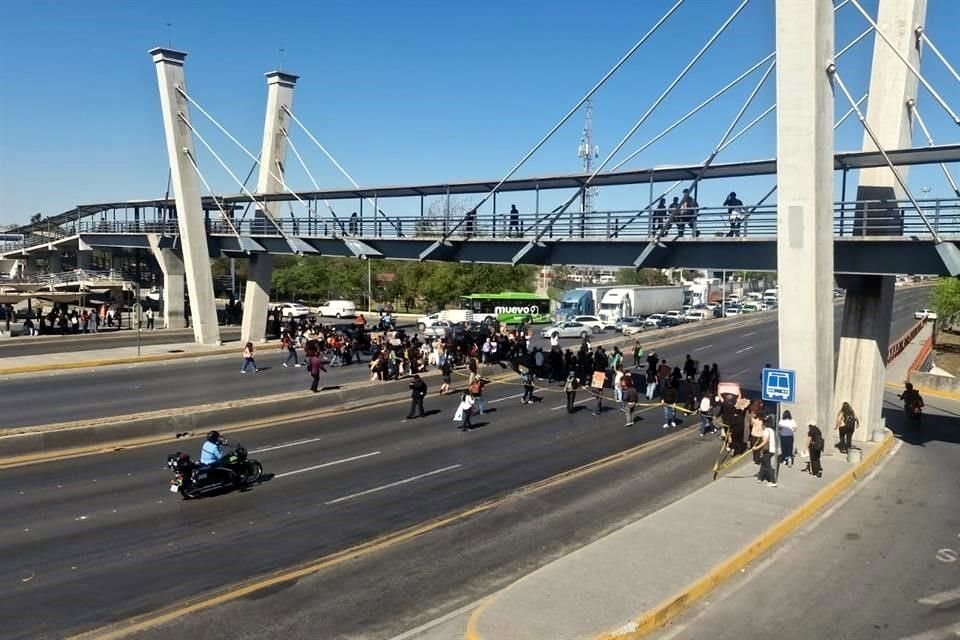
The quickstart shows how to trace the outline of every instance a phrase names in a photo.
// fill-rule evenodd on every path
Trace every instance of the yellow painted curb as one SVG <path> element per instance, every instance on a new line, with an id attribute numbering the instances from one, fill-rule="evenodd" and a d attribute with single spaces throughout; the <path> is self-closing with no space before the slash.
<path id="1" fill-rule="evenodd" d="M 940 390 L 933 389 L 929 387 L 914 385 L 914 388 L 923 395 L 953 400 L 960 401 L 960 393 L 945 392 Z M 886 382 L 885 386 L 892 389 L 903 390 L 903 384 L 897 384 Z"/>
<path id="2" fill-rule="evenodd" d="M 17 374 L 100 367 L 104 366 L 141 363 L 219 355 L 223 355 L 237 352 L 237 347 L 230 347 L 213 350 L 197 352 L 168 353 L 110 358 L 95 360 L 29 365 L 0 369 L 0 375 L 13 375 Z"/>
<path id="3" fill-rule="evenodd" d="M 702 577 L 644 614 L 629 625 L 630 631 L 613 631 L 597 636 L 596 640 L 636 640 L 661 627 L 676 617 L 697 600 L 701 598 L 788 535 L 848 487 L 881 459 L 891 448 L 894 441 L 893 434 L 888 431 L 885 440 L 860 463 L 840 476 L 781 521 L 771 527 L 738 552 L 715 567 Z"/>
<path id="4" fill-rule="evenodd" d="M 115 640 L 165 624 L 185 615 L 201 611 L 236 600 L 270 587 L 289 582 L 317 573 L 322 570 L 404 542 L 479 514 L 492 510 L 509 499 L 530 494 L 568 481 L 608 465 L 666 445 L 687 434 L 690 426 L 676 433 L 651 441 L 524 486 L 508 493 L 395 532 L 390 533 L 318 559 L 252 579 L 246 582 L 228 586 L 219 591 L 199 595 L 154 612 L 147 613 L 110 625 L 71 636 L 69 640 Z M 477 610 L 484 608 L 492 601 L 493 597 L 485 600 Z"/>

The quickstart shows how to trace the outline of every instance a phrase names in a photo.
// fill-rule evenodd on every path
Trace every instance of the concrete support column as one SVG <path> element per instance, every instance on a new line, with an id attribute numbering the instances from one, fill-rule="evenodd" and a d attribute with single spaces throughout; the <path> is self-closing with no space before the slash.
<path id="1" fill-rule="evenodd" d="M 90 270 L 92 266 L 92 251 L 82 250 L 77 251 L 77 269 Z"/>
<path id="2" fill-rule="evenodd" d="M 163 314 L 164 328 L 183 329 L 186 325 L 184 304 L 185 294 L 185 268 L 183 259 L 172 249 L 159 247 L 159 236 L 148 236 L 154 257 L 157 260 L 164 277 L 162 293 L 163 297 Z"/>
<path id="3" fill-rule="evenodd" d="M 834 54 L 834 20 L 832 0 L 777 0 L 776 5 L 778 210 L 777 237 L 779 287 L 783 293 L 778 309 L 779 327 L 779 367 L 796 370 L 796 403 L 781 407 L 791 411 L 801 428 L 799 447 L 806 434 L 806 423 L 816 422 L 829 444 L 833 433 L 831 420 L 833 383 L 833 234 L 832 230 L 834 101 L 831 84 L 826 69 Z"/>
<path id="4" fill-rule="evenodd" d="M 266 74 L 268 88 L 267 103 L 257 185 L 257 193 L 279 193 L 283 188 L 276 176 L 282 178 L 286 149 L 286 134 L 290 118 L 285 108 L 292 109 L 293 90 L 298 76 L 276 71 Z M 243 341 L 260 342 L 265 340 L 273 261 L 270 253 L 251 254 L 245 292 L 241 336 Z M 272 202 L 266 204 L 270 217 L 275 219 L 280 203 Z"/>
<path id="5" fill-rule="evenodd" d="M 189 121 L 189 104 L 179 90 L 185 90 L 183 63 L 187 54 L 169 49 L 157 48 L 150 51 L 156 65 L 167 148 L 171 171 L 171 179 L 177 210 L 177 220 L 183 255 L 184 271 L 189 292 L 192 325 L 196 342 L 203 344 L 220 344 L 220 335 L 216 312 L 212 277 L 199 181 L 190 159 L 195 157 Z"/>
<path id="6" fill-rule="evenodd" d="M 851 404 L 860 421 L 860 426 L 854 434 L 854 440 L 869 440 L 881 423 L 886 359 L 890 338 L 894 285 L 894 277 L 850 277 L 837 279 L 840 286 L 847 288 L 836 374 L 835 411 L 845 401 Z M 866 120 L 885 149 L 912 147 L 910 111 L 906 101 L 916 98 L 918 80 L 880 37 L 874 35 L 874 48 Z M 902 210 L 892 201 L 903 200 L 905 196 L 889 168 L 879 167 L 860 170 L 857 200 L 889 200 L 891 204 L 857 208 L 854 231 L 861 235 L 896 235 Z M 925 21 L 926 0 L 879 0 L 877 24 L 901 54 L 919 69 L 920 56 L 915 29 Z M 862 150 L 875 152 L 876 146 L 864 131 Z M 908 168 L 904 166 L 897 169 L 906 178 Z"/>
<path id="7" fill-rule="evenodd" d="M 47 271 L 54 274 L 63 272 L 62 265 L 61 256 L 58 251 L 52 251 L 47 257 Z"/>

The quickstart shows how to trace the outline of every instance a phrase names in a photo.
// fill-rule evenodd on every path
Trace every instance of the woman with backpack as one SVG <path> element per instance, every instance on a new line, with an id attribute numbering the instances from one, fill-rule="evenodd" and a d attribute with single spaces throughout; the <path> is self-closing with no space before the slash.
<path id="1" fill-rule="evenodd" d="M 836 428 L 839 432 L 839 439 L 838 446 L 842 454 L 846 454 L 852 446 L 852 437 L 858 425 L 859 421 L 854 411 L 848 402 L 844 402 L 837 416 L 836 423 Z"/>

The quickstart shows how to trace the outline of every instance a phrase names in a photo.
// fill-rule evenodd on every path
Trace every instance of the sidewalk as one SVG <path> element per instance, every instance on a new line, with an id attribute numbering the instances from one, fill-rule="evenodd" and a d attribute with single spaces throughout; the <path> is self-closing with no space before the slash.
<path id="1" fill-rule="evenodd" d="M 887 365 L 886 370 L 886 382 L 902 388 L 903 383 L 908 379 L 910 367 L 919 353 L 924 343 L 932 334 L 933 323 L 927 322 L 919 332 L 896 358 Z"/>

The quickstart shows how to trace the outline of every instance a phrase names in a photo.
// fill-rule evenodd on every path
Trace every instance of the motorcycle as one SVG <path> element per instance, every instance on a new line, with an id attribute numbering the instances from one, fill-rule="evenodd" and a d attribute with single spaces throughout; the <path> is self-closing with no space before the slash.
<path id="1" fill-rule="evenodd" d="M 178 452 L 168 455 L 167 466 L 175 476 L 170 483 L 170 491 L 174 493 L 178 492 L 186 499 L 198 498 L 203 495 L 226 489 L 236 489 L 254 484 L 259 481 L 263 473 L 261 464 L 256 460 L 248 458 L 247 451 L 242 445 L 238 444 L 231 453 L 225 456 L 217 464 L 205 465 L 194 462 L 187 453 Z"/>

